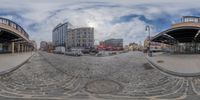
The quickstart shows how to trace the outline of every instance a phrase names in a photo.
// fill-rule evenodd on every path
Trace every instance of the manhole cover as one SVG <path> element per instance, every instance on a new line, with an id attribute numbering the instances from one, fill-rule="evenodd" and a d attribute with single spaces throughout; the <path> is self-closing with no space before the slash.
<path id="1" fill-rule="evenodd" d="M 122 87 L 120 86 L 121 85 L 111 80 L 97 80 L 92 82 L 91 82 L 86 85 L 86 91 L 93 93 L 100 94 L 109 94 L 114 93 L 120 91 Z"/>

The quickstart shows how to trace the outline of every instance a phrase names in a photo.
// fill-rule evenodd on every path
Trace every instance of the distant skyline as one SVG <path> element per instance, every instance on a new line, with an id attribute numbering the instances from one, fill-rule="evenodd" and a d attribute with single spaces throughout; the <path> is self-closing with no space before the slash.
<path id="1" fill-rule="evenodd" d="M 135 42 L 139 43 L 140 40 L 142 43 L 147 36 L 147 32 L 145 32 L 145 25 L 152 25 L 152 36 L 168 28 L 173 23 L 180 22 L 181 16 L 200 16 L 199 5 L 200 1 L 196 0 L 169 0 L 165 1 L 157 0 L 104 0 L 98 1 L 100 0 L 63 0 L 61 1 L 55 0 L 2 0 L 0 2 L 0 17 L 7 18 L 17 23 L 23 27 L 29 34 L 31 39 L 36 40 L 38 44 L 41 41 L 52 41 L 52 31 L 55 26 L 60 23 L 68 21 L 73 25 L 79 27 L 95 27 L 95 41 L 96 45 L 99 41 L 111 38 L 123 38 L 125 43 L 123 44 L 127 44 L 130 42 Z"/>

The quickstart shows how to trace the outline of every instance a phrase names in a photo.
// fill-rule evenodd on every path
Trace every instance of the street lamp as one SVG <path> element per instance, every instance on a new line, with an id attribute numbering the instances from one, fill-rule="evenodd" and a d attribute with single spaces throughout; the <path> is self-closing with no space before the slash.
<path id="1" fill-rule="evenodd" d="M 150 48 L 151 43 L 150 30 L 150 26 L 148 25 L 146 26 L 146 30 L 148 33 L 148 37 L 149 41 L 148 46 L 148 56 L 152 57 L 152 54 Z"/>

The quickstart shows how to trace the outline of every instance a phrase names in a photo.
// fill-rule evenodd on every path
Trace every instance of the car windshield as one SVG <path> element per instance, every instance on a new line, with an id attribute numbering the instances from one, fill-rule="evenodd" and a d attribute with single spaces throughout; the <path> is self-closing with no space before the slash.
<path id="1" fill-rule="evenodd" d="M 200 96 L 200 10 L 199 1 L 195 0 L 108 0 L 0 0 L 0 100 L 129 100 L 199 100 Z"/>

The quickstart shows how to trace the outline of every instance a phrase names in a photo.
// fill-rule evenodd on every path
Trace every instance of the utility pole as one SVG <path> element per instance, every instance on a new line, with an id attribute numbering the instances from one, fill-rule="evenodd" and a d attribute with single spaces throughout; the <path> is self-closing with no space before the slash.
<path id="1" fill-rule="evenodd" d="M 150 56 L 151 58 L 152 54 L 150 49 L 151 47 L 150 48 L 151 44 L 151 39 L 150 30 L 150 26 L 148 25 L 146 26 L 146 30 L 148 33 L 148 41 L 149 39 L 148 46 L 148 56 Z"/>

